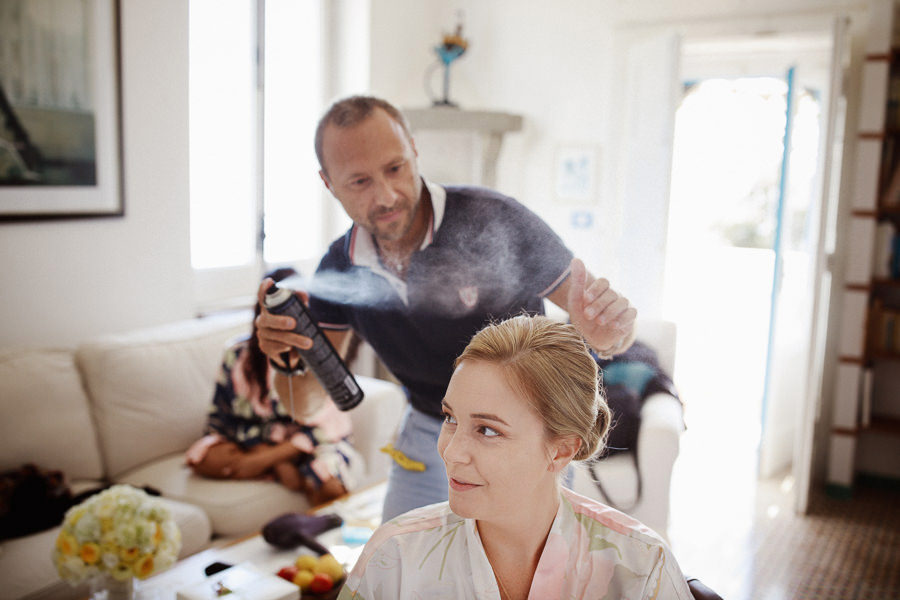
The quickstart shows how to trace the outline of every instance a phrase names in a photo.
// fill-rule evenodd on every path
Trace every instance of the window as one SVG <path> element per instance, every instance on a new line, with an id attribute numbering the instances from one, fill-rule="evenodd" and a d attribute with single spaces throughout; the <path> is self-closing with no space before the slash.
<path id="1" fill-rule="evenodd" d="M 307 264 L 319 258 L 324 248 L 325 203 L 313 147 L 314 127 L 324 105 L 324 46 L 322 2 L 310 0 L 190 0 L 190 128 L 191 262 L 197 276 L 196 300 L 200 306 L 217 303 L 226 298 L 251 294 L 267 264 Z"/>

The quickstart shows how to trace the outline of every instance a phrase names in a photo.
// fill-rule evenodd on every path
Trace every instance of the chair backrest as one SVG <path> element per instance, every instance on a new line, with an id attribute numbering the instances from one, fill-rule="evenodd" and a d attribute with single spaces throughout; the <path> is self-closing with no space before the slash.
<path id="1" fill-rule="evenodd" d="M 661 367 L 669 376 L 674 378 L 676 339 L 677 332 L 675 323 L 670 321 L 651 319 L 637 319 L 636 324 L 636 338 L 656 350 Z"/>

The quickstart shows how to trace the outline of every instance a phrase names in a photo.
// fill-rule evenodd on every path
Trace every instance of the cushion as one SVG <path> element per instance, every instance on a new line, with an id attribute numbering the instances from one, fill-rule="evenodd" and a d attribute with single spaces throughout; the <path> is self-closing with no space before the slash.
<path id="1" fill-rule="evenodd" d="M 370 377 L 357 375 L 356 379 L 365 395 L 363 401 L 349 412 L 353 428 L 353 444 L 366 460 L 366 470 L 364 474 L 357 475 L 355 484 L 358 489 L 386 479 L 390 470 L 391 459 L 387 454 L 380 452 L 381 448 L 393 440 L 406 406 L 406 397 L 401 387 L 394 383 Z"/>
<path id="2" fill-rule="evenodd" d="M 76 359 L 91 400 L 102 454 L 110 477 L 115 478 L 124 472 L 163 456 L 182 451 L 201 436 L 212 397 L 216 375 L 228 340 L 250 329 L 250 312 L 180 322 L 119 335 L 106 336 L 79 346 Z"/>
<path id="3" fill-rule="evenodd" d="M 218 536 L 235 537 L 257 532 L 270 520 L 287 512 L 305 512 L 311 507 L 305 495 L 290 490 L 275 481 L 207 479 L 196 475 L 185 465 L 183 453 L 179 452 L 124 474 L 118 478 L 119 482 L 140 486 L 148 485 L 160 491 L 164 497 L 195 505 L 203 509 L 210 520 L 214 534 Z"/>
<path id="4" fill-rule="evenodd" d="M 70 350 L 0 350 L 0 414 L 5 415 L 0 421 L 0 470 L 14 469 L 29 461 L 43 468 L 62 471 L 68 479 L 100 479 L 103 475 L 103 465 L 89 405 Z"/>

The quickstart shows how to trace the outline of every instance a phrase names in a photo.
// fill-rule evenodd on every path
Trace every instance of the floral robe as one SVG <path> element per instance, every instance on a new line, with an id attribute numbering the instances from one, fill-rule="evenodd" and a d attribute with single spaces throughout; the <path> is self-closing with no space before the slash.
<path id="1" fill-rule="evenodd" d="M 533 600 L 618 599 L 693 600 L 685 579 L 670 550 L 658 535 L 637 521 L 616 510 L 562 488 L 559 507 L 537 567 L 529 594 Z M 413 510 L 390 521 L 378 529 L 367 544 L 340 594 L 339 599 L 380 600 L 397 599 L 461 599 L 500 600 L 499 589 L 473 520 L 458 517 L 445 502 Z"/>

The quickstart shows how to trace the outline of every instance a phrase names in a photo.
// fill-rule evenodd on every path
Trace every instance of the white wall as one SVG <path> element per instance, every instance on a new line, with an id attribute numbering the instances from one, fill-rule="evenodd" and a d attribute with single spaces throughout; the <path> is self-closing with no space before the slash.
<path id="1" fill-rule="evenodd" d="M 826 5 L 816 0 L 762 0 L 751 5 L 741 0 L 684 2 L 567 0 L 551 5 L 503 0 L 450 0 L 444 1 L 370 0 L 370 90 L 408 108 L 428 105 L 423 83 L 426 68 L 436 60 L 432 47 L 454 26 L 457 9 L 463 9 L 470 49 L 453 67 L 452 97 L 465 108 L 512 111 L 525 116 L 524 130 L 506 137 L 500 159 L 497 187 L 540 213 L 588 263 L 593 271 L 617 281 L 628 257 L 617 256 L 623 214 L 616 181 L 619 72 L 615 48 L 617 31 L 657 24 L 667 27 L 695 18 L 712 29 L 727 21 L 727 14 L 754 15 L 763 28 L 768 17 L 776 22 L 781 14 L 828 14 L 835 6 L 859 4 L 846 1 Z M 152 3 L 122 0 L 122 23 L 126 217 L 119 219 L 0 225 L 0 247 L 6 260 L 0 278 L 0 300 L 3 304 L 0 347 L 21 344 L 73 343 L 90 335 L 190 316 L 193 310 L 189 252 L 187 134 L 187 2 L 169 0 Z M 554 197 L 555 160 L 558 150 L 571 146 L 590 146 L 598 152 L 597 186 L 592 201 L 575 203 Z M 591 227 L 577 229 L 570 226 L 574 212 L 594 218 Z"/>
<path id="2" fill-rule="evenodd" d="M 188 4 L 182 0 L 121 0 L 123 118 L 124 122 L 125 218 L 0 224 L 0 254 L 3 258 L 0 283 L 0 347 L 28 345 L 71 345 L 97 333 L 114 332 L 191 316 L 193 308 L 189 248 L 188 158 L 188 77 L 187 56 Z"/>
<path id="3" fill-rule="evenodd" d="M 421 108 L 431 104 L 423 83 L 427 68 L 438 59 L 432 48 L 439 44 L 442 32 L 452 32 L 460 9 L 464 11 L 464 35 L 471 43 L 465 55 L 451 65 L 451 99 L 465 109 L 506 111 L 524 116 L 523 131 L 506 135 L 500 154 L 496 188 L 522 201 L 546 220 L 588 264 L 592 270 L 616 278 L 616 263 L 610 259 L 616 240 L 616 207 L 609 205 L 613 195 L 610 148 L 605 144 L 610 116 L 611 24 L 602 8 L 606 3 L 589 0 L 570 0 L 553 4 L 551 11 L 546 4 L 499 0 L 488 2 L 461 0 L 414 4 L 404 0 L 372 0 L 372 90 L 407 108 Z M 598 154 L 597 186 L 589 202 L 561 201 L 555 194 L 555 160 L 560 148 L 591 146 Z M 576 230 L 569 225 L 575 211 L 588 213 L 594 225 Z M 441 95 L 441 69 L 434 72 L 433 91 Z"/>
<path id="4" fill-rule="evenodd" d="M 596 273 L 609 276 L 615 286 L 631 259 L 616 252 L 624 220 L 617 161 L 620 153 L 623 73 L 621 63 L 622 40 L 654 32 L 673 31 L 698 35 L 763 33 L 781 28 L 827 23 L 839 11 L 864 12 L 867 2 L 849 0 L 829 2 L 818 0 L 687 0 L 678 2 L 565 0 L 551 5 L 503 0 L 446 0 L 437 11 L 402 0 L 372 0 L 372 89 L 408 108 L 428 105 L 421 79 L 433 58 L 431 48 L 455 23 L 455 10 L 465 10 L 465 34 L 472 40 L 468 52 L 452 66 L 452 96 L 463 108 L 502 110 L 524 115 L 524 131 L 507 136 L 501 152 L 497 188 L 516 197 L 543 216 Z M 596 197 L 588 205 L 574 205 L 554 199 L 554 154 L 560 146 L 594 143 L 598 148 L 600 164 Z M 826 448 L 823 434 L 831 420 L 830 378 L 825 380 L 822 418 L 818 427 L 815 473 L 822 473 Z M 574 210 L 587 210 L 596 217 L 594 227 L 577 231 L 569 225 Z M 827 364 L 833 364 L 834 342 L 830 341 Z M 844 162 L 845 169 L 853 164 L 851 155 Z M 838 272 L 835 285 L 838 291 L 841 282 Z M 851 87 L 857 77 L 850 72 Z M 843 248 L 837 248 L 838 264 Z"/>
<path id="5" fill-rule="evenodd" d="M 787 21 L 825 20 L 839 8 L 865 5 L 847 0 L 827 4 L 816 0 L 763 0 L 751 4 L 741 0 L 693 0 L 684 2 L 568 0 L 551 5 L 505 0 L 448 0 L 442 3 L 401 0 L 372 0 L 372 90 L 404 107 L 415 108 L 429 105 L 423 82 L 427 68 L 437 59 L 432 49 L 439 42 L 441 33 L 453 30 L 459 10 L 464 12 L 465 35 L 470 41 L 468 52 L 451 67 L 451 98 L 463 108 L 514 112 L 524 116 L 523 131 L 506 136 L 499 160 L 497 189 L 518 199 L 542 216 L 567 242 L 595 273 L 609 277 L 627 295 L 628 273 L 642 271 L 640 257 L 632 261 L 620 251 L 625 219 L 621 163 L 624 72 L 621 58 L 627 42 L 649 33 L 690 29 L 694 32 L 739 31 L 744 33 L 771 30 Z M 570 147 L 588 147 L 597 151 L 598 165 L 593 199 L 577 203 L 555 197 L 555 163 L 558 151 Z M 593 218 L 589 227 L 572 226 L 574 217 Z M 434 76 L 434 90 L 440 92 L 440 70 Z"/>

